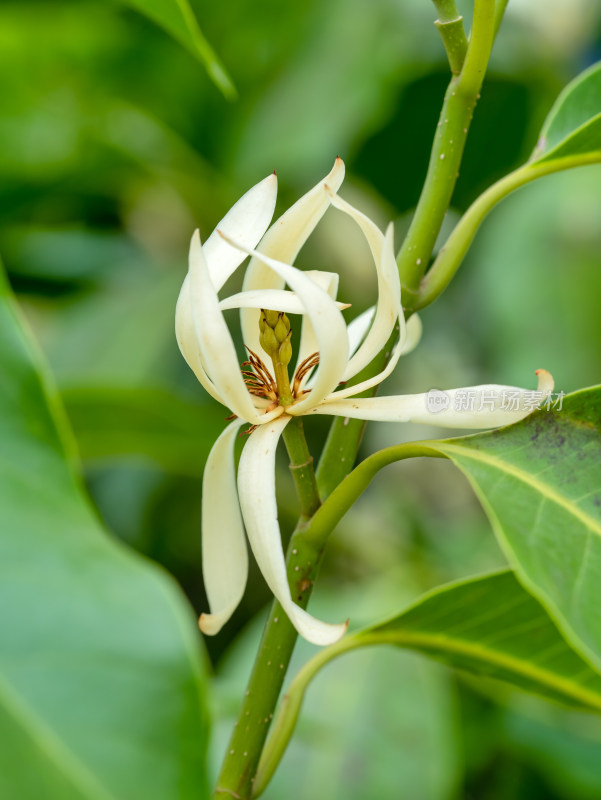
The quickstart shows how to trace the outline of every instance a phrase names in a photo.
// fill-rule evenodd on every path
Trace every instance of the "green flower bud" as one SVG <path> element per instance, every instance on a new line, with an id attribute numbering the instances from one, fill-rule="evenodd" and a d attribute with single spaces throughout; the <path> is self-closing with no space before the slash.
<path id="1" fill-rule="evenodd" d="M 273 358 L 277 354 L 280 344 L 277 339 L 273 329 L 267 325 L 266 325 L 259 338 L 260 344 L 264 351 Z"/>
<path id="2" fill-rule="evenodd" d="M 277 388 L 278 401 L 284 407 L 294 402 L 294 397 L 290 385 L 287 367 L 292 358 L 291 333 L 290 321 L 284 313 L 265 309 L 261 309 L 259 325 L 260 331 L 259 342 L 264 351 L 271 357 L 273 364 L 273 372 Z"/>
<path id="3" fill-rule="evenodd" d="M 274 330 L 276 338 L 280 343 L 284 342 L 290 330 L 290 324 L 287 316 L 282 314 L 274 327 Z"/>
<path id="4" fill-rule="evenodd" d="M 289 332 L 286 338 L 281 344 L 279 348 L 279 360 L 284 366 L 288 365 L 292 357 L 292 347 L 290 341 L 291 336 L 291 332 Z"/>
<path id="5" fill-rule="evenodd" d="M 261 319 L 265 321 L 268 326 L 273 329 L 276 325 L 280 317 L 280 312 L 271 310 L 261 309 Z"/>

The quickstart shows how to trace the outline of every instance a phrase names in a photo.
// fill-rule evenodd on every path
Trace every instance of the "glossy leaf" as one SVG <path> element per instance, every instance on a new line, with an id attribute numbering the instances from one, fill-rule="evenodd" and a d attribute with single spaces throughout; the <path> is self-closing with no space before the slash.
<path id="1" fill-rule="evenodd" d="M 450 458 L 465 473 L 485 508 L 501 545 L 520 578 L 545 606 L 572 644 L 601 667 L 601 388 L 597 387 L 565 396 L 562 408 L 537 411 L 515 425 L 487 433 L 436 443 L 436 449 Z"/>
<path id="2" fill-rule="evenodd" d="M 123 387 L 81 387 L 64 390 L 62 396 L 83 460 L 103 461 L 126 457 L 147 459 L 171 472 L 202 478 L 205 461 L 220 429 L 225 426 L 224 417 L 227 412 L 223 407 L 209 402 L 203 405 L 185 400 L 165 390 L 153 388 L 136 389 Z"/>
<path id="3" fill-rule="evenodd" d="M 569 157 L 598 153 L 601 159 L 601 61 L 574 79 L 563 91 L 552 108 L 543 126 L 538 143 L 531 160 L 535 163 Z"/>
<path id="4" fill-rule="evenodd" d="M 86 498 L 75 470 L 69 433 L 61 407 L 36 350 L 25 331 L 4 279 L 0 285 L 0 360 L 2 367 L 0 402 L 0 736 L 0 797 L 28 800 L 128 800 L 135 797 L 175 800 L 205 797 L 206 714 L 203 691 L 203 661 L 192 615 L 172 581 L 158 569 L 107 537 Z"/>
<path id="5" fill-rule="evenodd" d="M 452 584 L 431 592 L 406 611 L 387 622 L 361 631 L 357 636 L 386 641 L 424 652 L 454 667 L 479 675 L 504 680 L 524 689 L 567 703 L 601 712 L 601 677 L 575 653 L 562 637 L 544 609 L 520 584 L 511 570 Z"/>
<path id="6" fill-rule="evenodd" d="M 307 688 L 322 667 L 340 655 L 358 648 L 386 644 L 419 651 L 456 668 L 478 676 L 504 680 L 522 689 L 581 708 L 601 713 L 601 678 L 565 641 L 542 606 L 527 592 L 510 570 L 448 585 L 430 592 L 401 614 L 383 623 L 363 629 L 326 648 L 305 665 L 291 684 L 278 712 L 256 776 L 255 791 L 259 795 L 269 782 L 293 733 Z"/>
<path id="7" fill-rule="evenodd" d="M 183 45 L 196 57 L 203 63 L 209 75 L 215 84 L 225 96 L 231 99 L 236 96 L 236 90 L 225 68 L 206 39 L 201 31 L 193 11 L 187 0 L 122 0 L 150 18 L 165 30 L 175 39 Z"/>

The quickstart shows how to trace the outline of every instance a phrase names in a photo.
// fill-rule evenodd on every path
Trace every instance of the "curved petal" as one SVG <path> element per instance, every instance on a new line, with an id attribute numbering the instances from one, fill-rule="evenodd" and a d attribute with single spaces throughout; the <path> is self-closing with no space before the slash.
<path id="1" fill-rule="evenodd" d="M 376 309 L 375 305 L 367 309 L 352 320 L 347 327 L 347 331 L 349 339 L 349 351 L 351 355 L 354 355 L 364 339 L 372 324 Z"/>
<path id="2" fill-rule="evenodd" d="M 422 326 L 421 319 L 415 314 L 410 317 L 405 327 L 406 334 L 404 342 L 398 341 L 387 364 L 382 371 L 374 376 L 359 383 L 337 391 L 325 398 L 325 402 L 337 401 L 345 398 L 352 397 L 378 385 L 384 381 L 394 370 L 401 356 L 408 354 L 418 345 L 422 334 Z"/>
<path id="3" fill-rule="evenodd" d="M 319 350 L 319 346 L 312 323 L 307 313 L 302 317 L 300 340 L 296 369 L 310 356 Z M 307 270 L 303 273 L 312 280 L 330 296 L 335 301 L 337 296 L 339 281 L 339 277 L 338 273 L 316 270 Z M 350 305 L 337 302 L 337 308 L 342 309 L 350 307 Z M 313 371 L 311 370 L 306 374 L 303 384 L 305 384 Z"/>
<path id="4" fill-rule="evenodd" d="M 378 385 L 384 381 L 394 370 L 400 358 L 405 353 L 405 343 L 400 338 L 395 345 L 388 361 L 384 368 L 380 373 L 357 384 L 352 385 L 332 393 L 325 398 L 325 402 L 336 401 L 346 398 L 352 397 Z"/>
<path id="5" fill-rule="evenodd" d="M 415 313 L 406 321 L 406 335 L 404 344 L 401 351 L 401 355 L 407 355 L 415 349 L 421 340 L 423 327 L 420 317 Z"/>
<path id="6" fill-rule="evenodd" d="M 348 341 L 345 322 L 335 303 L 327 293 L 301 271 L 293 267 L 270 258 L 259 252 L 249 250 L 224 236 L 231 244 L 258 258 L 290 285 L 305 307 L 315 331 L 319 347 L 320 362 L 315 377 L 314 387 L 307 397 L 287 408 L 288 413 L 295 415 L 302 414 L 307 409 L 317 404 L 337 386 L 340 380 L 348 359 Z"/>
<path id="7" fill-rule="evenodd" d="M 222 219 L 217 227 L 250 247 L 254 247 L 263 236 L 273 216 L 277 194 L 277 179 L 274 173 L 253 187 L 241 197 Z M 197 348 L 191 346 L 193 325 L 189 309 L 190 277 L 186 275 L 181 288 L 176 309 L 176 334 L 182 353 L 202 384 L 212 396 L 219 400 L 202 364 L 199 365 L 195 352 Z M 216 292 L 220 290 L 226 281 L 244 259 L 244 254 L 228 246 L 214 230 L 203 246 L 204 257 L 207 263 L 210 277 Z"/>
<path id="8" fill-rule="evenodd" d="M 280 436 L 290 417 L 283 417 L 255 430 L 250 436 L 243 451 L 238 470 L 238 487 L 240 503 L 249 541 L 257 562 L 269 587 L 299 633 L 310 642 L 323 646 L 335 642 L 344 635 L 348 624 L 332 625 L 317 620 L 293 602 L 288 582 L 285 561 L 277 518 L 277 509 L 275 493 L 275 453 Z"/>
<path id="9" fill-rule="evenodd" d="M 190 252 L 190 305 L 200 357 L 219 394 L 221 402 L 228 406 L 235 415 L 253 424 L 260 424 L 282 413 L 281 408 L 262 416 L 257 412 L 244 382 L 235 348 L 229 331 L 220 309 L 216 291 L 209 275 L 198 231 L 192 237 Z"/>
<path id="10" fill-rule="evenodd" d="M 189 291 L 188 276 L 187 276 L 177 301 L 175 319 L 175 331 L 177 343 L 184 358 L 205 390 L 215 399 L 222 404 L 226 404 L 208 375 L 202 359 L 195 330 Z"/>
<path id="11" fill-rule="evenodd" d="M 306 309 L 295 293 L 291 291 L 278 289 L 257 290 L 245 291 L 229 296 L 219 303 L 221 310 L 240 308 L 270 309 L 283 312 L 287 314 L 293 314 L 306 315 Z M 342 310 L 350 306 L 339 302 L 335 305 Z M 307 272 L 303 274 L 311 276 L 311 273 Z"/>
<path id="12" fill-rule="evenodd" d="M 205 587 L 211 613 L 201 615 L 199 622 L 200 629 L 206 634 L 215 635 L 229 619 L 241 600 L 246 585 L 248 570 L 248 556 L 243 523 L 238 501 L 234 460 L 234 444 L 237 433 L 244 421 L 237 420 L 226 427 L 211 449 L 204 471 L 202 497 L 202 566 Z"/>
<path id="13" fill-rule="evenodd" d="M 300 250 L 330 205 L 330 198 L 324 191 L 323 185 L 326 181 L 333 191 L 337 190 L 343 181 L 345 168 L 342 159 L 337 158 L 329 174 L 285 212 L 269 229 L 257 248 L 260 253 L 284 263 L 292 264 Z M 258 258 L 252 258 L 245 274 L 243 289 L 247 290 L 267 288 L 283 288 L 282 280 Z M 241 323 L 243 338 L 248 347 L 260 355 L 263 351 L 259 344 L 258 321 L 258 312 L 250 310 L 241 310 Z"/>
<path id="14" fill-rule="evenodd" d="M 203 246 L 211 280 L 217 293 L 244 259 L 240 252 L 231 249 L 217 233 L 217 229 L 225 233 L 250 248 L 254 248 L 264 235 L 273 217 L 277 196 L 277 176 L 273 173 L 250 189 L 236 202 L 218 224 Z"/>
<path id="15" fill-rule="evenodd" d="M 394 348 L 391 356 L 388 362 L 382 371 L 374 376 L 359 383 L 337 391 L 325 398 L 325 402 L 333 402 L 354 396 L 368 390 L 381 383 L 393 372 L 401 356 L 408 354 L 415 348 L 421 339 L 422 331 L 422 325 L 421 320 L 415 313 L 406 324 L 405 329 L 406 334 L 404 342 L 399 339 Z"/>
<path id="16" fill-rule="evenodd" d="M 396 323 L 400 321 L 400 338 L 404 341 L 405 331 L 404 317 L 401 304 L 401 289 L 394 249 L 394 236 L 392 223 L 389 225 L 385 236 L 370 219 L 337 195 L 331 194 L 330 199 L 333 206 L 350 216 L 361 229 L 369 245 L 376 268 L 378 287 L 378 296 L 376 312 L 370 329 L 356 353 L 350 359 L 342 380 L 348 380 L 364 368 L 382 349 L 388 340 Z"/>
<path id="17" fill-rule="evenodd" d="M 437 426 L 464 429 L 494 428 L 512 424 L 524 418 L 549 397 L 553 389 L 553 379 L 546 370 L 537 370 L 538 386 L 536 391 L 501 385 L 483 385 L 442 391 L 435 389 L 423 394 L 369 398 L 334 399 L 326 401 L 307 413 L 335 415 L 368 420 L 423 423 Z"/>

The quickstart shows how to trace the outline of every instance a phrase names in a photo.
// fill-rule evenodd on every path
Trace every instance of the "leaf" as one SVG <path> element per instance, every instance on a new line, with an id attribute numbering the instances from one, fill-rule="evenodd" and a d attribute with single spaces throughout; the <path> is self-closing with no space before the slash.
<path id="1" fill-rule="evenodd" d="M 435 448 L 447 456 L 465 473 L 480 499 L 506 554 L 521 580 L 546 608 L 572 645 L 601 667 L 601 387 L 596 387 L 565 396 L 562 409 L 539 410 L 515 425 L 487 433 L 436 443 Z"/>
<path id="2" fill-rule="evenodd" d="M 598 62 L 578 76 L 562 91 L 551 110 L 542 128 L 539 140 L 531 159 L 530 164 L 574 156 L 580 156 L 597 153 L 601 156 L 601 62 Z"/>
<path id="3" fill-rule="evenodd" d="M 2 364 L 0 400 L 0 739 L 0 797 L 36 800 L 127 800 L 134 797 L 174 800 L 205 797 L 206 714 L 202 657 L 192 616 L 181 595 L 167 575 L 105 535 L 85 496 L 75 471 L 69 431 L 54 389 L 50 385 L 39 356 L 25 332 L 4 278 L 0 275 L 0 360 Z"/>
<path id="4" fill-rule="evenodd" d="M 214 83 L 228 99 L 235 99 L 237 94 L 233 83 L 224 66 L 203 34 L 199 26 L 195 16 L 187 0 L 122 0 L 150 18 L 167 32 L 201 61 Z"/>
<path id="5" fill-rule="evenodd" d="M 202 477 L 206 459 L 218 432 L 224 425 L 225 409 L 213 403 L 200 404 L 187 401 L 164 390 L 153 388 L 138 389 L 118 387 L 79 387 L 63 390 L 62 397 L 82 455 L 85 460 L 104 460 L 127 456 L 147 458 L 169 471 L 195 477 Z"/>
<path id="6" fill-rule="evenodd" d="M 520 688 L 580 708 L 601 712 L 601 678 L 564 640 L 543 608 L 521 585 L 510 570 L 454 583 L 428 593 L 399 615 L 383 623 L 365 628 L 324 649 L 303 667 L 290 686 L 278 711 L 256 775 L 255 796 L 259 795 L 269 782 L 293 733 L 307 688 L 320 669 L 335 658 L 354 649 L 381 644 L 390 644 L 427 654 L 451 666 L 477 675 L 507 681 Z"/>
<path id="7" fill-rule="evenodd" d="M 377 639 L 424 652 L 454 667 L 479 675 L 507 681 L 523 689 L 570 704 L 601 712 L 601 677 L 575 653 L 561 636 L 543 608 L 520 584 L 511 570 L 455 583 L 433 591 L 422 598 L 411 608 L 385 623 L 362 630 L 356 637 L 365 637 L 375 644 Z"/>

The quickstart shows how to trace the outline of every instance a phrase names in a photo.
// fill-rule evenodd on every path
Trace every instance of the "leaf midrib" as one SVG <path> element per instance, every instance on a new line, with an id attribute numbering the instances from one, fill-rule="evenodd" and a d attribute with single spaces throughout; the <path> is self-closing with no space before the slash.
<path id="1" fill-rule="evenodd" d="M 404 630 L 390 633 L 384 637 L 366 633 L 364 639 L 372 639 L 361 644 L 385 643 L 414 648 L 421 651 L 436 652 L 444 654 L 468 656 L 478 662 L 504 668 L 509 672 L 529 679 L 540 686 L 555 690 L 559 694 L 601 712 L 601 694 L 588 690 L 566 676 L 560 676 L 555 672 L 545 669 L 534 662 L 516 658 L 506 651 L 492 650 L 482 645 L 463 639 L 454 638 L 448 634 L 418 633 Z M 487 675 L 486 677 L 507 682 L 506 678 Z M 565 643 L 566 649 L 572 652 L 567 643 Z"/>

